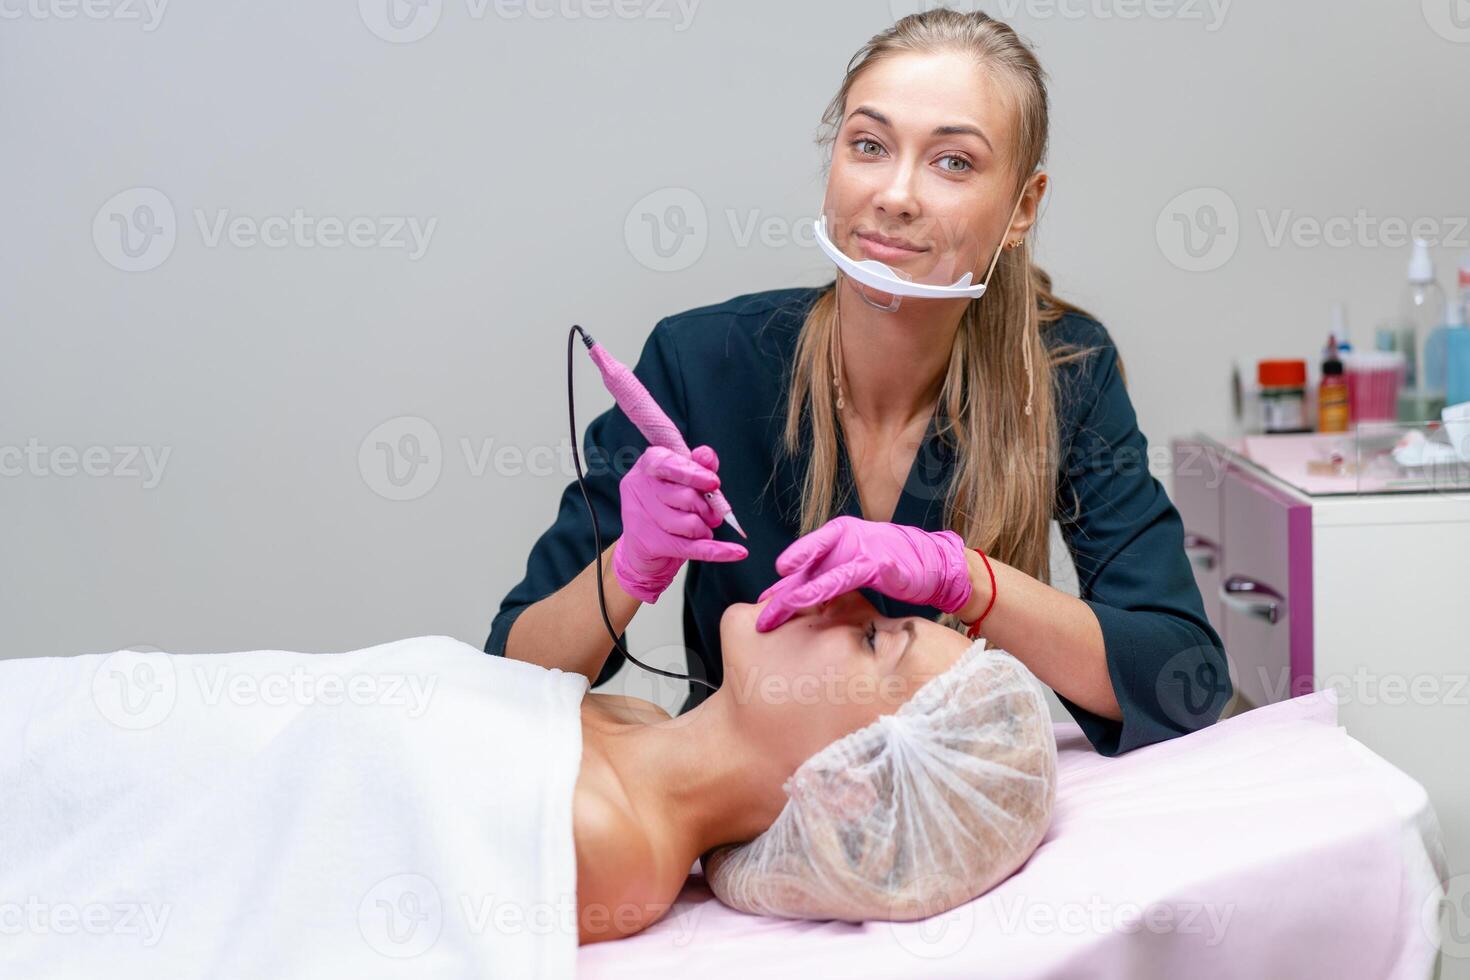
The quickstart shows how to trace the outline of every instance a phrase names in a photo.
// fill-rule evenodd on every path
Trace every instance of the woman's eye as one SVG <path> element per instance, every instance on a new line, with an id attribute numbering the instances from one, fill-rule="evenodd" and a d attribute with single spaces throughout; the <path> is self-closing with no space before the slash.
<path id="1" fill-rule="evenodd" d="M 870 622 L 865 633 L 866 639 L 870 648 L 876 653 L 876 623 Z"/>
<path id="2" fill-rule="evenodd" d="M 860 155 L 873 156 L 879 155 L 883 149 L 880 143 L 873 139 L 865 137 L 861 137 L 850 142 L 850 145 L 856 149 Z M 956 154 L 948 154 L 940 158 L 941 163 L 947 160 L 957 161 L 960 166 L 940 166 L 943 171 L 959 174 L 975 169 L 973 164 L 965 158 Z M 868 152 L 867 147 L 875 147 L 875 152 Z"/>

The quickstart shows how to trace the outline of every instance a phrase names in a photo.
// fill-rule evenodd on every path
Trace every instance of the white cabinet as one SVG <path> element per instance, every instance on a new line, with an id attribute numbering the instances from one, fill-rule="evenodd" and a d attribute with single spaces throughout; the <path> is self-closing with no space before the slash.
<path id="1" fill-rule="evenodd" d="M 1440 819 L 1452 873 L 1470 873 L 1470 490 L 1312 496 L 1251 460 L 1240 445 L 1200 437 L 1174 441 L 1174 499 L 1183 519 L 1189 551 L 1208 612 L 1224 643 L 1238 693 L 1257 705 L 1332 685 L 1340 693 L 1340 720 L 1349 733 L 1425 785 Z"/>

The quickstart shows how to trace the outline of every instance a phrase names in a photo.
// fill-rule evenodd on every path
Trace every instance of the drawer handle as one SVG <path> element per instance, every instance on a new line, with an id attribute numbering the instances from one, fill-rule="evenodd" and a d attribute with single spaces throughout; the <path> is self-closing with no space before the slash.
<path id="1" fill-rule="evenodd" d="M 1184 536 L 1184 548 L 1187 556 L 1192 564 L 1204 571 L 1212 571 L 1218 563 L 1219 546 L 1203 536 L 1187 532 Z"/>
<path id="2" fill-rule="evenodd" d="M 1281 617 L 1281 610 L 1284 597 L 1277 591 L 1253 579 L 1237 575 L 1228 577 L 1220 587 L 1219 597 L 1228 606 L 1272 624 L 1277 623 Z"/>

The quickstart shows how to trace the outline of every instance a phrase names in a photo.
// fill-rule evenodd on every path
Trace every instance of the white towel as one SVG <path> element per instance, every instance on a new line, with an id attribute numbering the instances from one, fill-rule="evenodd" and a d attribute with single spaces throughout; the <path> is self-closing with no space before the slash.
<path id="1" fill-rule="evenodd" d="M 494 657 L 448 637 L 423 637 L 336 655 L 267 651 L 205 655 L 130 652 L 0 661 L 0 978 L 377 978 L 554 978 L 574 976 L 577 950 L 572 801 L 581 755 L 580 703 L 589 683 L 584 676 Z"/>

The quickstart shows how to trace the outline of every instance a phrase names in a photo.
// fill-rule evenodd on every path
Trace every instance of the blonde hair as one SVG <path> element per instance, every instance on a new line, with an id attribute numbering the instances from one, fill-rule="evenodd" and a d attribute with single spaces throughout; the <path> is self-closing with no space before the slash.
<path id="1" fill-rule="evenodd" d="M 1049 276 L 1030 261 L 1029 244 L 1002 251 L 983 299 L 972 300 L 962 314 L 938 399 L 947 416 L 938 436 L 953 447 L 956 462 L 944 502 L 945 526 L 986 553 L 1043 581 L 1049 581 L 1049 529 L 1055 502 L 1059 446 L 1054 368 L 1092 353 L 1096 348 L 1044 344 L 1040 333 L 1068 312 L 1091 315 L 1053 295 Z M 820 146 L 836 143 L 851 86 L 866 69 L 884 59 L 906 53 L 964 52 L 1012 90 L 1017 139 L 1006 160 L 1016 176 L 1012 201 L 1045 157 L 1049 120 L 1045 75 L 1032 52 L 1009 26 L 985 14 L 940 8 L 907 16 L 869 40 L 851 59 L 843 83 L 824 113 Z M 838 283 L 833 283 L 817 298 L 801 325 L 789 388 L 784 440 L 787 453 L 807 456 L 800 519 L 801 534 L 816 529 L 837 513 L 838 417 L 830 361 Z M 1036 371 L 1028 414 L 1028 356 Z M 810 419 L 810 443 L 803 445 L 803 417 Z M 959 621 L 947 614 L 940 622 L 956 627 Z"/>

